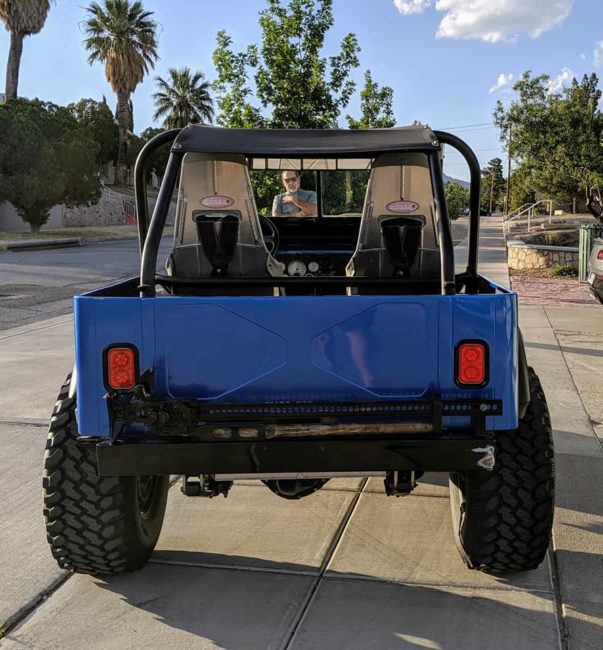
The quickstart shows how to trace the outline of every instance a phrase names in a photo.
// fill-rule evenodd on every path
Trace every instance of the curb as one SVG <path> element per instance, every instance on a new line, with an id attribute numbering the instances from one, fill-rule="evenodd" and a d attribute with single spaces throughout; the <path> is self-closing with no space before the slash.
<path id="1" fill-rule="evenodd" d="M 115 236 L 84 237 L 72 238 L 44 239 L 20 241 L 0 241 L 0 250 L 15 251 L 46 250 L 45 249 L 61 248 L 93 245 L 106 242 L 136 239 L 136 235 L 126 236 L 115 235 Z"/>

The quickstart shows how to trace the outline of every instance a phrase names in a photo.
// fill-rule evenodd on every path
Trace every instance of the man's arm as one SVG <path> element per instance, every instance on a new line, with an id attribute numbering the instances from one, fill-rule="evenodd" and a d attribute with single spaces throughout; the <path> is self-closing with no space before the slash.
<path id="1" fill-rule="evenodd" d="M 307 196 L 308 200 L 302 200 L 297 197 L 293 198 L 291 202 L 298 207 L 301 212 L 302 210 L 303 216 L 315 216 L 317 213 L 317 200 L 316 193 L 312 191 L 308 191 Z"/>
<path id="2" fill-rule="evenodd" d="M 271 209 L 271 214 L 273 217 L 282 216 L 281 209 L 281 195 L 276 195 L 273 200 L 272 211 Z"/>

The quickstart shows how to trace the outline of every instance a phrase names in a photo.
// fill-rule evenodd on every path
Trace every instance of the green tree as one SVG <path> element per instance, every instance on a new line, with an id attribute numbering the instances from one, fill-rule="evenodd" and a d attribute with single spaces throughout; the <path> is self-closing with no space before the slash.
<path id="1" fill-rule="evenodd" d="M 217 96 L 217 102 L 219 113 L 216 120 L 219 125 L 234 128 L 264 128 L 269 126 L 262 116 L 259 108 L 251 104 L 250 99 L 253 93 L 249 83 L 249 77 L 248 66 L 257 62 L 257 57 L 252 50 L 253 57 L 248 51 L 238 53 L 234 53 L 232 49 L 232 39 L 222 29 L 217 35 L 217 46 L 213 54 L 213 60 L 218 76 L 213 85 L 213 89 Z"/>
<path id="2" fill-rule="evenodd" d="M 564 169 L 568 179 L 567 195 L 571 194 L 575 209 L 576 193 L 581 192 L 587 201 L 593 187 L 600 185 L 603 181 L 603 115 L 599 109 L 599 103 L 601 99 L 601 91 L 598 87 L 598 78 L 594 73 L 589 76 L 584 75 L 580 82 L 573 78 L 571 86 L 564 91 L 563 100 L 556 105 L 557 110 L 561 109 L 561 115 L 557 118 L 561 124 L 560 145 L 556 152 L 556 159 L 561 161 L 565 158 L 566 165 Z M 552 175 L 550 167 L 547 172 Z"/>
<path id="3" fill-rule="evenodd" d="M 162 146 L 152 154 L 147 163 L 147 180 L 150 180 L 151 171 L 161 178 L 165 172 L 171 148 L 171 144 L 169 143 Z M 133 167 L 140 152 L 144 145 L 156 135 L 163 132 L 164 129 L 149 127 L 139 135 L 132 137 L 132 144 L 129 150 L 129 157 L 128 162 L 129 166 Z"/>
<path id="4" fill-rule="evenodd" d="M 113 114 L 104 97 L 103 101 L 99 102 L 92 99 L 82 99 L 76 103 L 69 104 L 67 108 L 79 125 L 89 130 L 93 138 L 98 145 L 98 163 L 100 167 L 116 160 L 118 150 L 119 132 Z"/>
<path id="5" fill-rule="evenodd" d="M 360 102 L 361 116 L 358 121 L 348 114 L 346 117 L 350 129 L 388 128 L 395 126 L 395 120 L 393 112 L 393 89 L 388 86 L 380 87 L 372 78 L 371 71 L 367 70 L 364 75 L 365 84 L 360 94 Z M 361 211 L 365 194 L 367 178 L 367 173 L 363 171 L 346 171 L 344 178 L 343 199 L 344 207 L 339 211 L 349 213 Z"/>
<path id="6" fill-rule="evenodd" d="M 44 25 L 50 8 L 50 0 L 0 0 L 0 17 L 10 34 L 10 45 L 7 63 L 5 89 L 5 101 L 18 97 L 17 96 L 20 66 L 23 48 L 24 37 L 40 32 Z"/>
<path id="7" fill-rule="evenodd" d="M 395 126 L 395 120 L 393 110 L 393 89 L 388 86 L 379 87 L 377 83 L 373 81 L 370 70 L 365 71 L 365 84 L 360 94 L 360 100 L 361 116 L 358 121 L 349 115 L 346 118 L 350 129 L 388 128 Z"/>
<path id="8" fill-rule="evenodd" d="M 534 189 L 534 181 L 532 180 L 530 171 L 523 167 L 519 167 L 511 172 L 510 202 L 509 211 L 515 210 L 525 205 L 536 201 L 536 195 Z"/>
<path id="9" fill-rule="evenodd" d="M 341 41 L 337 55 L 328 58 L 321 56 L 326 34 L 334 23 L 331 0 L 292 0 L 286 5 L 280 0 L 267 0 L 267 8 L 260 13 L 261 42 L 247 47 L 243 52 L 235 53 L 232 49 L 232 39 L 223 31 L 219 32 L 213 58 L 218 77 L 214 85 L 219 113 L 216 121 L 223 126 L 240 127 L 301 128 L 334 128 L 342 110 L 346 107 L 355 88 L 354 82 L 349 79 L 350 72 L 359 65 L 358 56 L 359 48 L 354 34 L 347 34 Z M 259 102 L 259 107 L 249 100 L 253 94 L 251 84 L 255 85 L 255 96 Z"/>
<path id="10" fill-rule="evenodd" d="M 591 188 L 603 179 L 603 118 L 598 106 L 601 96 L 596 75 L 585 76 L 579 83 L 575 78 L 570 86 L 559 93 L 551 92 L 550 79 L 546 74 L 533 78 L 528 70 L 514 86 L 518 96 L 506 110 L 499 101 L 494 114 L 495 122 L 501 130 L 501 139 L 506 145 L 517 169 L 521 170 L 522 179 L 531 179 L 532 185 L 531 190 L 561 202 L 574 202 L 582 196 L 588 198 Z"/>
<path id="11" fill-rule="evenodd" d="M 458 183 L 454 181 L 450 181 L 445 186 L 445 196 L 448 214 L 449 218 L 454 220 L 460 217 L 463 209 L 465 207 L 469 204 L 469 190 L 465 189 Z"/>
<path id="12" fill-rule="evenodd" d="M 125 163 L 133 120 L 130 99 L 135 89 L 158 59 L 156 34 L 157 24 L 152 18 L 153 12 L 144 10 L 140 0 L 104 0 L 104 7 L 94 1 L 87 9 L 87 18 L 84 22 L 84 27 L 87 37 L 84 42 L 86 48 L 90 53 L 87 63 L 92 64 L 97 61 L 104 64 L 106 77 L 117 97 L 118 102 L 116 114 L 119 127 L 119 145 L 116 168 L 118 182 L 123 184 L 125 176 Z"/>
<path id="13" fill-rule="evenodd" d="M 98 147 L 88 130 L 79 125 L 68 109 L 37 100 L 31 101 L 17 99 L 0 106 L 0 202 L 7 201 L 11 203 L 25 222 L 29 223 L 32 231 L 36 232 L 47 222 L 50 210 L 54 205 L 63 204 L 69 207 L 91 204 L 99 200 L 101 188 L 97 162 Z"/>
<path id="14" fill-rule="evenodd" d="M 203 73 L 198 71 L 193 74 L 187 66 L 180 69 L 170 68 L 169 73 L 170 77 L 167 81 L 160 77 L 155 78 L 158 90 L 153 96 L 156 108 L 154 119 L 164 118 L 163 127 L 167 129 L 183 127 L 190 123 L 198 123 L 211 122 L 213 118 L 213 101 L 209 92 L 209 82 L 205 81 Z"/>
<path id="15" fill-rule="evenodd" d="M 505 186 L 505 180 L 503 174 L 503 167 L 502 160 L 497 157 L 489 161 L 486 167 L 481 170 L 481 175 L 482 179 L 481 186 L 481 207 L 490 214 L 497 209 L 502 209 Z"/>
<path id="16" fill-rule="evenodd" d="M 234 52 L 231 37 L 224 31 L 219 32 L 213 58 L 217 73 L 214 89 L 218 111 L 216 122 L 222 126 L 237 128 L 335 128 L 342 110 L 347 106 L 356 86 L 350 78 L 351 71 L 359 65 L 358 57 L 359 47 L 355 35 L 350 33 L 341 40 L 337 54 L 328 58 L 321 55 L 327 33 L 334 24 L 332 0 L 291 0 L 287 3 L 277 0 L 267 0 L 267 8 L 260 13 L 260 25 L 262 32 L 259 44 L 250 45 L 240 52 Z M 274 195 L 282 191 L 278 174 L 266 172 L 255 174 L 252 180 L 259 211 L 263 214 L 269 214 Z"/>

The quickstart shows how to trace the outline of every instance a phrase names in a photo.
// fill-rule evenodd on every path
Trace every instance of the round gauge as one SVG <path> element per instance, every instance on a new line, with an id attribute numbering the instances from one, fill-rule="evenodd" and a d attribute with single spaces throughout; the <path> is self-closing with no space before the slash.
<path id="1" fill-rule="evenodd" d="M 287 270 L 288 276 L 304 276 L 306 273 L 306 265 L 300 260 L 295 260 L 288 264 Z"/>
<path id="2" fill-rule="evenodd" d="M 318 272 L 319 270 L 319 264 L 315 261 L 313 261 L 308 264 L 308 270 L 313 274 Z"/>

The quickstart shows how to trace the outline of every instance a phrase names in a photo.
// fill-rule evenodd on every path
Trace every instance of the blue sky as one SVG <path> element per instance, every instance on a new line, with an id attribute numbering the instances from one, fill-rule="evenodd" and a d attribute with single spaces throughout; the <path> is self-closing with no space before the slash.
<path id="1" fill-rule="evenodd" d="M 325 55 L 334 54 L 345 33 L 355 32 L 361 47 L 361 67 L 353 73 L 360 88 L 365 70 L 370 69 L 376 82 L 394 87 L 396 122 L 402 126 L 418 120 L 438 129 L 448 129 L 466 139 L 475 150 L 482 165 L 495 155 L 505 159 L 496 128 L 490 126 L 496 99 L 509 102 L 513 95 L 509 88 L 524 70 L 531 69 L 535 74 L 546 73 L 560 83 L 593 71 L 603 76 L 603 0 L 333 0 L 335 23 L 326 40 Z M 237 50 L 259 40 L 258 12 L 266 6 L 265 0 L 143 0 L 144 7 L 155 12 L 155 18 L 160 25 L 159 46 L 160 59 L 154 70 L 137 89 L 133 97 L 136 133 L 152 124 L 154 76 L 167 76 L 168 68 L 186 66 L 203 71 L 210 81 L 215 77 L 212 58 L 217 30 L 227 29 Z M 100 100 L 104 93 L 112 107 L 116 101 L 100 64 L 87 65 L 81 26 L 88 0 L 58 0 L 51 8 L 44 31 L 25 40 L 18 94 L 66 104 L 87 96 Z M 0 77 L 2 89 L 9 42 L 8 33 L 0 28 Z M 467 178 L 467 169 L 453 153 L 447 159 L 447 173 L 460 178 Z M 359 97 L 353 99 L 346 112 L 358 117 Z"/>

